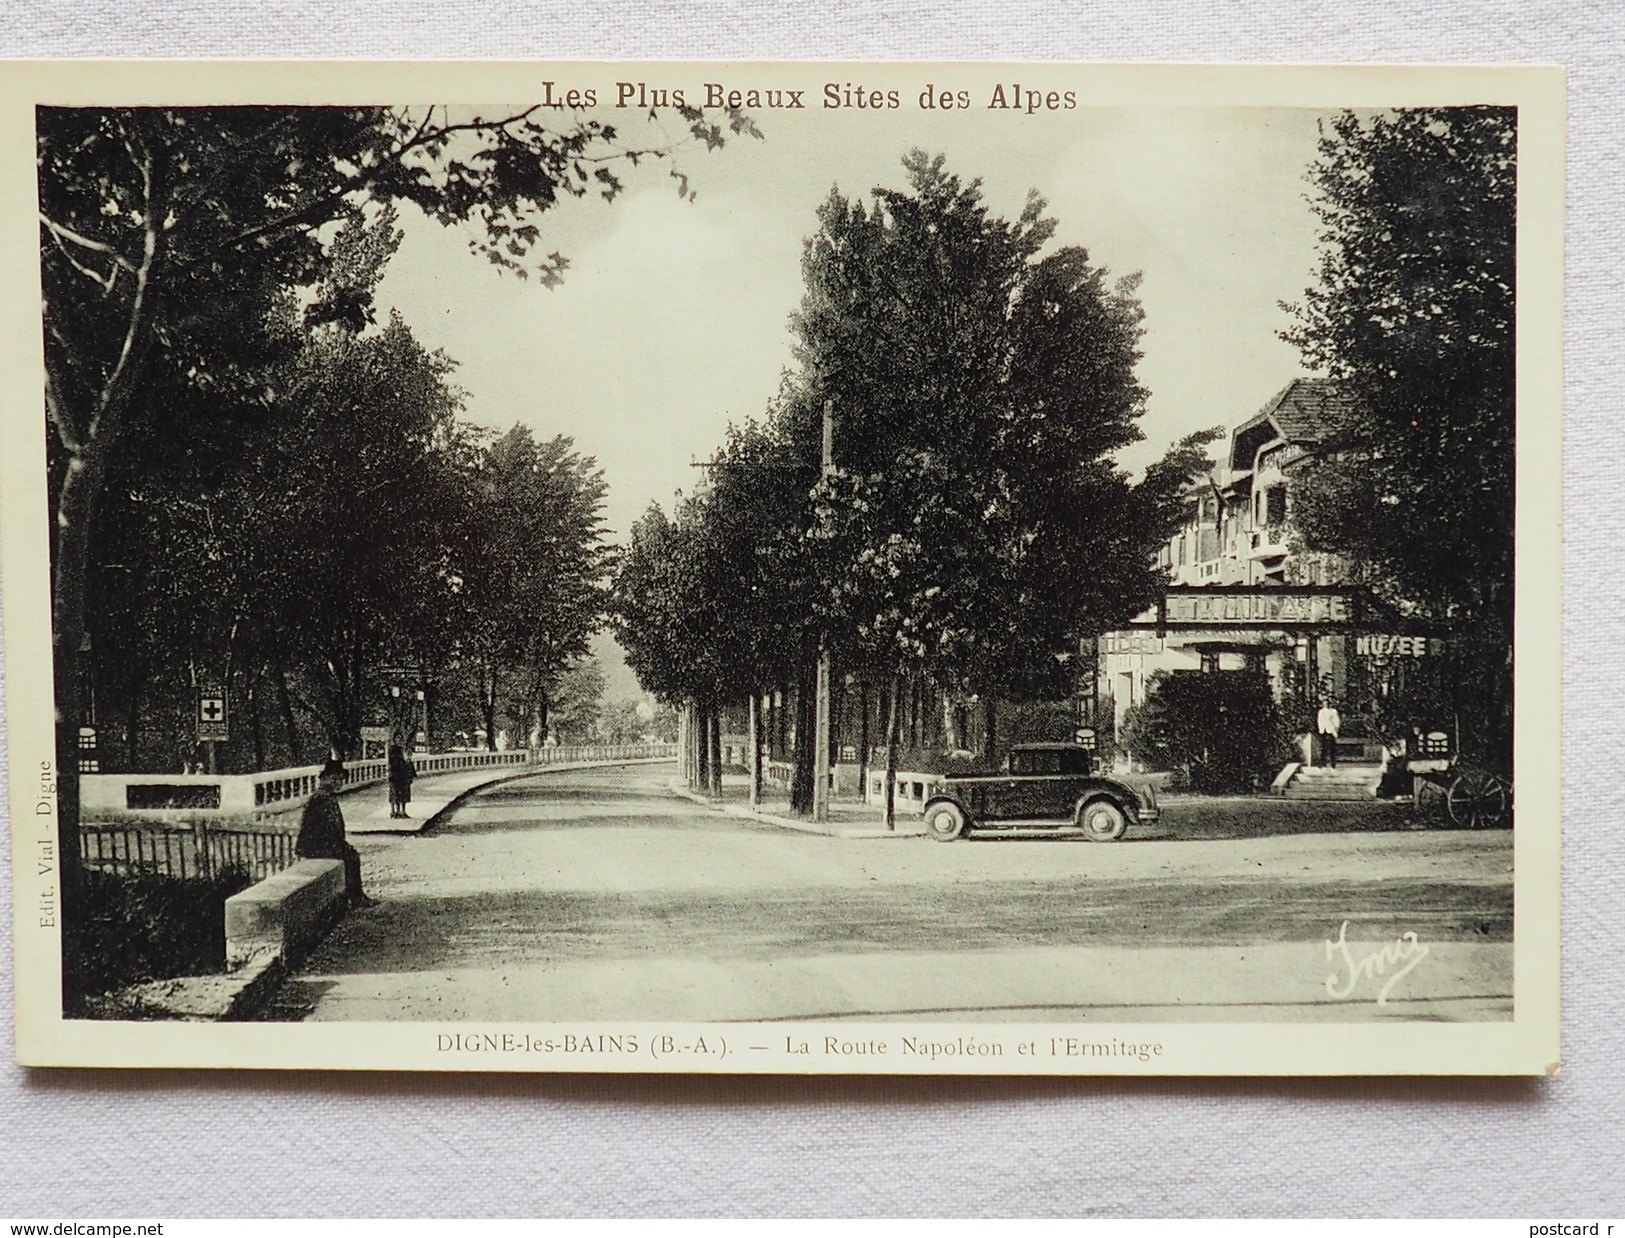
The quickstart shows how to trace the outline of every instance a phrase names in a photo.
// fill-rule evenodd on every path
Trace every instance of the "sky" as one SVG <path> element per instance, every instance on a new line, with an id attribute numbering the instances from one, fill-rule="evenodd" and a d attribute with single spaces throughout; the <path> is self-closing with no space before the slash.
<path id="1" fill-rule="evenodd" d="M 619 538 L 652 501 L 666 506 L 698 478 L 691 462 L 711 457 L 730 422 L 761 415 L 791 363 L 789 320 L 801 297 L 800 256 L 818 207 L 834 185 L 850 197 L 905 184 L 900 159 L 913 146 L 946 154 L 949 167 L 967 179 L 980 177 L 989 206 L 1008 218 L 1036 188 L 1059 226 L 1053 244 L 1080 244 L 1115 276 L 1139 272 L 1146 319 L 1139 378 L 1151 393 L 1142 428 L 1146 438 L 1118 458 L 1133 471 L 1192 429 L 1236 424 L 1304 369 L 1295 350 L 1276 335 L 1288 322 L 1278 302 L 1300 298 L 1315 269 L 1316 222 L 1307 204 L 1305 173 L 1315 155 L 1318 113 L 1297 108 L 1085 108 L 1060 118 L 1019 116 L 999 125 L 910 109 L 892 113 L 756 113 L 763 140 L 734 136 L 719 152 L 685 149 L 676 159 L 698 196 L 683 201 L 663 165 L 644 165 L 615 202 L 570 202 L 542 217 L 545 250 L 560 249 L 572 263 L 562 286 L 552 289 L 502 273 L 467 250 L 468 235 L 403 212 L 404 241 L 378 292 L 382 305 L 398 309 L 422 342 L 455 358 L 469 420 L 500 429 L 522 422 L 542 437 L 565 434 L 602 465 L 610 488 L 605 517 Z"/>

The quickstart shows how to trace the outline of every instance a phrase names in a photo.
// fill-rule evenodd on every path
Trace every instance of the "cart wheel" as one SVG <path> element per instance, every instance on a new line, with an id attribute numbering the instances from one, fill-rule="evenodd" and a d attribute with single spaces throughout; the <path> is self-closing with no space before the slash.
<path id="1" fill-rule="evenodd" d="M 1413 785 L 1413 806 L 1417 815 L 1431 818 L 1448 819 L 1448 810 L 1446 788 L 1433 778 L 1417 775 Z"/>
<path id="2" fill-rule="evenodd" d="M 1508 787 L 1502 780 L 1491 774 L 1473 771 L 1459 775 L 1450 785 L 1446 797 L 1446 805 L 1451 822 L 1467 828 L 1494 828 L 1505 819 L 1508 802 Z"/>

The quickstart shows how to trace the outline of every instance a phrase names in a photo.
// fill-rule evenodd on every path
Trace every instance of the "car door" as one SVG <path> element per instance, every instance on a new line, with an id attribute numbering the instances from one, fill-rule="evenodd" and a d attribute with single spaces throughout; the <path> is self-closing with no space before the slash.
<path id="1" fill-rule="evenodd" d="M 1012 778 L 1007 798 L 1008 804 L 1007 818 L 1025 821 L 1041 821 L 1053 815 L 1052 803 L 1060 783 L 1058 753 L 1043 748 L 1012 755 Z"/>
<path id="2" fill-rule="evenodd" d="M 1089 755 L 1085 750 L 1062 752 L 1059 775 L 1054 780 L 1046 806 L 1046 818 L 1060 824 L 1070 824 L 1074 821 L 1078 802 L 1092 782 L 1092 768 Z"/>
<path id="3" fill-rule="evenodd" d="M 1016 813 L 1016 790 L 1020 782 L 1021 754 L 1012 753 L 1008 759 L 1005 768 L 1001 773 L 987 778 L 983 786 L 984 800 L 979 819 L 989 822 L 1009 821 Z"/>

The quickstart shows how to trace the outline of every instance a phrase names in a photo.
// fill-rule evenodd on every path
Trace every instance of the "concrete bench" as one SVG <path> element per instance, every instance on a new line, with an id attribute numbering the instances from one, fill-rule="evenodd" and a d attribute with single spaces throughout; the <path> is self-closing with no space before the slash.
<path id="1" fill-rule="evenodd" d="M 325 859 L 304 859 L 225 900 L 226 961 L 228 968 L 238 968 L 257 956 L 272 954 L 290 964 L 321 938 L 342 914 L 346 901 L 344 862 Z"/>

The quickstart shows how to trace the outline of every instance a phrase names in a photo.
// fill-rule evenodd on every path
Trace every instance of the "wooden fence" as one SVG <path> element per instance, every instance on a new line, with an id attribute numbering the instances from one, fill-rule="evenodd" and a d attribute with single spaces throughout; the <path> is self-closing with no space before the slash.
<path id="1" fill-rule="evenodd" d="M 209 878 L 229 869 L 240 869 L 256 882 L 293 864 L 297 829 L 240 829 L 202 820 L 181 824 L 148 821 L 125 823 L 86 823 L 80 827 L 80 856 L 87 868 L 129 874 L 146 874 L 178 879 Z"/>

